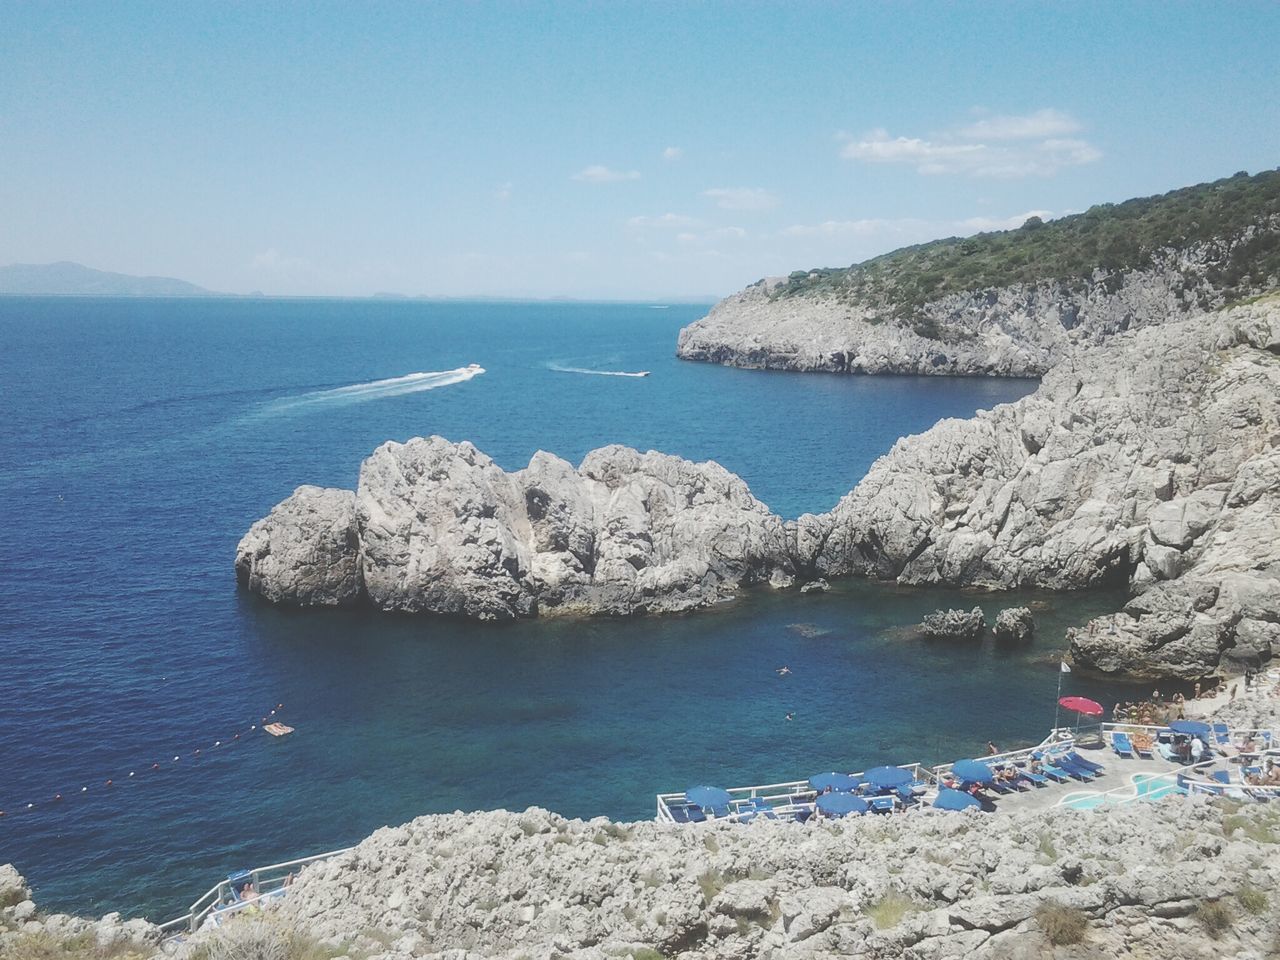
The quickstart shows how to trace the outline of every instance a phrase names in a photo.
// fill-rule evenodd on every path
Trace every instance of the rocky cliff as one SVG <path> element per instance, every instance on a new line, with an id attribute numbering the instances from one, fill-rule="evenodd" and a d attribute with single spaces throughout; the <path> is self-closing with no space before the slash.
<path id="1" fill-rule="evenodd" d="M 1028 398 L 900 440 L 831 512 L 785 523 L 754 498 L 741 480 L 718 466 L 613 446 L 591 453 L 579 468 L 540 452 L 525 470 L 507 474 L 471 445 L 435 438 L 383 445 L 363 464 L 357 493 L 303 487 L 250 529 L 239 546 L 235 565 L 242 584 L 274 601 L 319 605 L 369 601 L 381 609 L 459 614 L 489 620 L 558 612 L 618 614 L 685 610 L 721 601 L 745 585 L 855 575 L 912 584 L 1069 589 L 1127 583 L 1135 597 L 1122 611 L 1071 634 L 1077 662 L 1105 672 L 1190 678 L 1267 659 L 1280 639 L 1280 297 L 1229 310 L 1116 335 L 1103 344 L 1070 349 Z"/>
<path id="2" fill-rule="evenodd" d="M 613 446 L 591 452 L 578 468 L 540 451 L 525 469 L 508 474 L 472 445 L 432 437 L 382 445 L 362 465 L 357 493 L 303 486 L 250 529 L 237 548 L 236 571 L 241 584 L 271 600 L 302 605 L 340 605 L 365 600 L 384 610 L 454 614 L 489 620 L 558 613 L 622 614 L 679 611 L 716 603 L 746 584 L 792 582 L 784 523 L 751 495 L 744 481 L 712 462 L 697 464 L 666 455 Z"/>
<path id="3" fill-rule="evenodd" d="M 1035 394 L 967 420 L 945 420 L 920 436 L 904 438 L 831 513 L 797 521 L 797 562 L 825 576 L 859 575 L 919 584 L 935 583 L 1005 589 L 1021 585 L 1075 590 L 1105 583 L 1127 583 L 1137 596 L 1122 612 L 1074 633 L 1071 648 L 1078 661 L 1106 672 L 1190 676 L 1207 673 L 1225 659 L 1246 663 L 1267 658 L 1280 632 L 1280 297 L 1257 304 L 1117 336 L 1103 346 L 1072 350 L 1049 372 Z"/>
<path id="4" fill-rule="evenodd" d="M 1245 175 L 1117 205 L 1105 205 L 1045 224 L 1034 218 L 1021 229 L 946 240 L 905 249 L 841 270 L 796 271 L 789 277 L 762 280 L 716 305 L 709 315 L 680 331 L 676 353 L 682 358 L 748 367 L 845 373 L 1038 376 L 1063 357 L 1074 343 L 1098 343 L 1119 332 L 1201 314 L 1280 286 L 1280 172 L 1268 171 L 1251 178 Z"/>

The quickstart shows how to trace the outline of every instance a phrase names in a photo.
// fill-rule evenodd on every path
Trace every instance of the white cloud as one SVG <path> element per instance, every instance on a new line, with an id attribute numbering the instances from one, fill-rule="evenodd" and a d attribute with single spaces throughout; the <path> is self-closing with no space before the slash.
<path id="1" fill-rule="evenodd" d="M 272 273 L 278 273 L 308 271 L 312 270 L 312 264 L 304 258 L 283 255 L 276 247 L 271 247 L 253 257 L 250 266 L 253 270 Z"/>
<path id="2" fill-rule="evenodd" d="M 961 174 L 977 177 L 1012 178 L 1031 176 L 1049 176 L 1065 168 L 1091 163 L 1101 158 L 1101 151 L 1086 140 L 1059 136 L 1080 130 L 1079 121 L 1060 111 L 1046 109 L 1022 116 L 1003 115 L 987 118 L 953 131 L 945 132 L 934 138 L 892 136 L 884 129 L 874 130 L 860 139 L 849 139 L 840 152 L 843 158 L 870 163 L 909 165 L 924 175 Z"/>
<path id="3" fill-rule="evenodd" d="M 959 129 L 958 134 L 970 140 L 1026 140 L 1061 136 L 1078 132 L 1082 127 L 1079 121 L 1065 112 L 1047 108 L 1023 115 L 998 115 L 982 119 Z"/>
<path id="4" fill-rule="evenodd" d="M 644 215 L 631 217 L 627 222 L 628 226 L 634 228 L 686 228 L 700 225 L 700 220 L 685 215 L 669 212 L 664 214 L 655 216 L 648 216 Z"/>
<path id="5" fill-rule="evenodd" d="M 1050 210 L 1031 210 L 1026 212 L 1006 217 L 975 216 L 961 220 L 932 220 L 920 218 L 871 218 L 839 221 L 831 220 L 816 224 L 796 224 L 779 231 L 779 236 L 795 238 L 891 238 L 905 235 L 930 239 L 981 232 L 1019 228 L 1029 217 L 1037 216 L 1045 221 L 1055 216 Z"/>
<path id="6" fill-rule="evenodd" d="M 598 184 L 623 181 L 638 180 L 641 176 L 640 172 L 635 170 L 627 171 L 615 170 L 603 165 L 590 165 L 572 175 L 571 180 Z"/>
<path id="7" fill-rule="evenodd" d="M 513 188 L 513 184 L 510 180 L 496 186 L 493 196 L 496 200 L 505 202 L 510 199 Z"/>
<path id="8" fill-rule="evenodd" d="M 1021 227 L 1030 217 L 1038 217 L 1042 220 L 1048 220 L 1054 216 L 1053 211 L 1043 210 L 1030 210 L 1023 213 L 1003 218 L 976 216 L 958 222 L 957 226 L 980 232 L 1007 230 Z"/>
<path id="9" fill-rule="evenodd" d="M 684 153 L 682 148 L 674 146 L 668 146 L 663 151 L 662 156 L 665 161 L 675 161 L 681 159 Z"/>
<path id="10" fill-rule="evenodd" d="M 718 207 L 722 209 L 740 211 L 760 211 L 776 207 L 780 201 L 776 195 L 762 188 L 713 188 L 703 191 L 702 195 L 715 201 Z"/>

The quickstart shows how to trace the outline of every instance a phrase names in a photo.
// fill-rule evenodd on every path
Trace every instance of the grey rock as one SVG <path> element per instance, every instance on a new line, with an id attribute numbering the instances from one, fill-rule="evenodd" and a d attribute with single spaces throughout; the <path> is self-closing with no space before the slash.
<path id="1" fill-rule="evenodd" d="M 800 588 L 800 593 L 805 594 L 815 592 L 821 593 L 826 592 L 830 589 L 828 582 L 824 579 L 819 578 L 805 583 Z"/>
<path id="2" fill-rule="evenodd" d="M 352 492 L 301 485 L 266 517 L 254 523 L 237 546 L 235 565 L 237 579 L 244 587 L 274 602 L 302 605 L 334 606 L 354 603 L 362 593 L 359 565 L 359 547 L 355 519 L 355 498 Z"/>
<path id="3" fill-rule="evenodd" d="M 985 616 L 980 607 L 975 606 L 972 610 L 968 611 L 954 609 L 940 610 L 924 617 L 920 625 L 920 631 L 926 638 L 936 640 L 945 639 L 976 640 L 981 638 L 985 630 Z"/>
<path id="4" fill-rule="evenodd" d="M 615 446 L 592 451 L 578 468 L 540 451 L 525 470 L 508 473 L 472 445 L 433 437 L 381 445 L 363 464 L 357 494 L 303 488 L 250 530 L 238 552 L 237 569 L 246 588 L 276 601 L 303 604 L 331 601 L 334 589 L 300 589 L 311 558 L 322 556 L 343 572 L 339 582 L 358 585 L 344 600 L 362 595 L 382 610 L 462 615 L 483 620 L 500 620 L 544 614 L 623 614 L 680 611 L 721 602 L 749 584 L 790 585 L 794 576 L 785 524 L 753 497 L 742 480 L 713 462 L 695 464 L 672 456 Z M 316 501 L 355 509 L 326 523 L 314 523 Z"/>
<path id="5" fill-rule="evenodd" d="M 996 639 L 1005 642 L 1021 643 L 1030 640 L 1034 633 L 1034 618 L 1030 609 L 1026 607 L 1003 608 L 997 615 L 993 629 Z"/>

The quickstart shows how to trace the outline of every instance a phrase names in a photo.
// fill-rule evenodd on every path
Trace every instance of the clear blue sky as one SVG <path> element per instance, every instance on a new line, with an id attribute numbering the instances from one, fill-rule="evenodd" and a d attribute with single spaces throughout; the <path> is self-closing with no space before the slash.
<path id="1" fill-rule="evenodd" d="M 0 263 L 72 259 L 106 270 L 176 276 L 229 292 L 362 295 L 374 292 L 645 298 L 727 293 L 762 276 L 815 265 L 843 265 L 907 243 L 1053 214 L 1280 164 L 1280 3 L 1033 4 L 622 3 L 11 3 L 0 0 Z"/>

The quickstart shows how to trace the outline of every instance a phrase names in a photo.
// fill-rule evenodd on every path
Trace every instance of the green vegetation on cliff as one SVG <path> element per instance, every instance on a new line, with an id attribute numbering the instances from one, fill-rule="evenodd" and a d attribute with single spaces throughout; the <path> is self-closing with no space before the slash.
<path id="1" fill-rule="evenodd" d="M 849 267 L 795 272 L 772 293 L 772 297 L 815 296 L 851 302 L 881 301 L 892 305 L 895 316 L 906 317 L 913 308 L 951 294 L 1042 281 L 1080 282 L 1101 269 L 1118 286 L 1121 273 L 1148 266 L 1160 251 L 1174 251 L 1222 241 L 1222 249 L 1213 252 L 1203 278 L 1230 300 L 1275 284 L 1280 276 L 1280 170 L 1269 170 L 1250 177 L 1247 173 L 1157 196 L 1095 206 L 1083 213 L 1045 222 L 1034 216 L 1018 229 L 941 240 L 904 248 Z M 1258 223 L 1267 225 L 1246 239 L 1240 237 Z"/>

